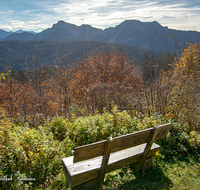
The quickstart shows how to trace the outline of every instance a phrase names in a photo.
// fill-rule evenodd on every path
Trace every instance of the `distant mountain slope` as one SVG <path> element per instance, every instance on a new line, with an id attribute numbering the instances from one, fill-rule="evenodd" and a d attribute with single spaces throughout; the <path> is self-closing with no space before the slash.
<path id="1" fill-rule="evenodd" d="M 19 40 L 21 35 L 20 34 L 25 32 L 26 33 L 35 34 L 37 33 L 33 31 L 29 31 L 29 32 L 21 30 L 21 29 L 17 31 L 13 32 L 12 31 L 8 32 L 4 30 L 0 29 L 0 42 L 2 38 L 3 39 L 8 39 L 8 41 L 10 41 L 14 39 L 15 41 L 16 39 Z M 27 38 L 26 34 L 25 33 L 24 37 L 22 37 L 25 41 Z M 17 36 L 14 35 L 17 34 Z M 7 40 L 2 40 L 5 41 Z M 12 36 L 9 36 L 10 35 Z"/>
<path id="2" fill-rule="evenodd" d="M 100 41 L 100 38 L 102 30 L 94 28 L 89 25 L 84 25 L 78 26 L 64 22 L 65 21 L 59 21 L 59 22 L 53 25 L 52 28 L 47 29 L 36 35 L 35 36 L 35 40 L 57 41 L 96 41 Z"/>
<path id="3" fill-rule="evenodd" d="M 135 20 L 127 20 L 115 27 L 104 30 L 104 40 L 106 35 L 105 33 L 109 34 L 110 38 L 109 37 L 109 42 L 119 43 L 124 44 L 131 45 L 137 47 L 142 46 L 145 48 L 150 48 L 157 51 L 162 51 L 164 44 L 168 45 L 168 50 L 173 50 L 173 48 L 175 48 L 175 45 L 179 45 L 180 42 L 200 42 L 200 32 L 190 31 L 184 31 L 169 29 L 166 27 L 161 26 L 158 22 L 154 21 L 155 22 L 142 22 Z M 171 42 L 170 40 L 171 37 Z"/>
<path id="4" fill-rule="evenodd" d="M 176 48 L 180 48 L 180 43 L 191 42 L 200 42 L 200 32 L 192 31 L 185 31 L 169 29 L 166 27 L 161 26 L 158 22 L 141 22 L 137 20 L 126 20 L 117 26 L 108 28 L 104 30 L 98 29 L 93 27 L 89 25 L 85 25 L 77 26 L 73 24 L 67 23 L 63 21 L 60 21 L 53 25 L 52 28 L 49 28 L 41 32 L 36 34 L 29 33 L 11 34 L 0 41 L 5 41 L 20 40 L 29 41 L 33 40 L 38 41 L 42 40 L 47 41 L 61 42 L 62 41 L 96 41 L 116 43 L 125 44 L 130 45 L 136 47 L 142 47 L 158 51 L 162 51 L 164 46 L 168 48 L 168 50 L 173 50 Z"/>
<path id="5" fill-rule="evenodd" d="M 1 39 L 5 38 L 11 34 L 11 32 L 3 31 L 5 30 L 0 29 L 0 39 Z"/>
<path id="6" fill-rule="evenodd" d="M 41 66 L 54 65 L 58 65 L 62 59 L 63 64 L 67 64 L 72 65 L 74 61 L 77 61 L 81 57 L 83 57 L 88 52 L 94 50 L 98 51 L 100 49 L 106 50 L 107 49 L 114 49 L 122 51 L 126 53 L 129 58 L 135 57 L 140 58 L 144 55 L 144 50 L 141 48 L 112 43 L 107 43 L 95 41 L 85 41 L 63 42 L 58 42 L 36 41 L 6 41 L 4 42 L 0 42 L 0 71 L 7 69 L 13 68 L 15 70 L 25 69 L 30 70 L 35 69 L 35 64 L 33 59 L 34 55 L 38 57 L 38 64 Z"/>
<path id="7" fill-rule="evenodd" d="M 22 32 L 24 33 L 13 33 L 8 36 L 9 37 L 4 38 L 5 40 L 6 41 L 12 41 L 16 40 L 25 41 L 30 40 L 28 41 L 33 40 L 35 39 L 35 35 L 31 33 L 27 32 Z M 4 40 L 0 40 L 0 41 L 4 41 Z"/>
<path id="8" fill-rule="evenodd" d="M 21 30 L 18 30 L 12 33 L 19 33 L 28 32 L 34 34 L 36 34 L 36 32 L 32 31 L 24 31 L 20 29 Z"/>
<path id="9" fill-rule="evenodd" d="M 89 25 L 85 25 L 77 26 L 73 24 L 67 23 L 63 21 L 58 21 L 58 23 L 54 24 L 52 27 L 45 30 L 37 34 L 27 33 L 15 33 L 10 35 L 5 38 L 0 40 L 1 41 L 11 41 L 16 40 L 31 41 L 33 40 L 38 41 L 42 40 L 43 41 L 52 41 L 56 42 L 65 41 L 102 41 L 101 38 L 101 34 L 102 30 L 94 28 Z"/>

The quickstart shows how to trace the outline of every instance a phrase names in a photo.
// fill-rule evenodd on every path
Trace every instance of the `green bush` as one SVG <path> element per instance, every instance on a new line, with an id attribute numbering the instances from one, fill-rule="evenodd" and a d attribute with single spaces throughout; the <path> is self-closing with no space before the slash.
<path id="1" fill-rule="evenodd" d="M 3 181 L 0 186 L 4 189 L 26 189 L 27 187 L 32 188 L 37 187 L 43 184 L 44 188 L 51 184 L 54 177 L 58 175 L 63 174 L 62 170 L 61 159 L 64 157 L 71 155 L 71 150 L 74 146 L 72 142 L 67 138 L 61 142 L 54 139 L 53 133 L 48 131 L 48 128 L 43 127 L 39 126 L 38 129 L 31 129 L 28 125 L 20 126 L 12 126 L 12 123 L 8 122 L 1 122 L 0 129 L 1 155 L 0 167 L 1 165 L 0 172 L 1 176 L 6 176 L 10 178 L 12 176 L 13 181 Z M 34 179 L 32 180 L 19 180 L 20 178 L 25 179 Z"/>
<path id="2" fill-rule="evenodd" d="M 193 157 L 198 160 L 200 156 L 199 153 L 199 137 L 197 133 L 188 134 L 185 125 L 171 121 L 171 120 L 156 113 L 151 116 L 143 116 L 143 119 L 137 119 L 141 116 L 136 114 L 131 116 L 127 111 L 119 111 L 115 106 L 110 113 L 106 111 L 102 114 L 97 113 L 93 116 L 73 118 L 70 122 L 70 120 L 57 117 L 50 122 L 46 121 L 42 126 L 31 128 L 28 123 L 21 125 L 20 123 L 16 124 L 4 118 L 0 119 L 0 176 L 8 177 L 12 176 L 13 181 L 1 181 L 0 188 L 5 189 L 33 189 L 37 188 L 41 189 L 48 188 L 52 189 L 65 188 L 69 187 L 66 182 L 62 168 L 61 159 L 68 156 L 72 155 L 74 148 L 82 145 L 104 140 L 109 136 L 115 137 L 152 127 L 158 125 L 171 122 L 172 123 L 170 131 L 165 139 L 158 142 L 161 146 L 161 155 L 167 159 L 183 159 L 188 157 Z M 26 178 L 35 179 L 31 181 L 17 180 L 20 178 Z"/>
<path id="3" fill-rule="evenodd" d="M 59 140 L 61 141 L 65 139 L 67 135 L 68 125 L 69 122 L 66 120 L 65 120 L 61 117 L 57 117 L 53 118 L 53 119 L 50 124 L 51 130 L 54 135 L 55 139 Z"/>
<path id="4" fill-rule="evenodd" d="M 174 160 L 172 159 L 178 160 L 176 159 L 183 160 L 187 157 L 192 157 L 195 159 L 200 161 L 200 147 L 198 147 L 197 142 L 197 133 L 194 133 L 190 135 L 188 133 L 184 132 L 188 130 L 184 128 L 186 126 L 179 123 L 171 121 L 171 126 L 170 130 L 167 135 L 167 137 L 159 142 L 161 146 L 161 152 L 165 157 L 167 159 Z"/>

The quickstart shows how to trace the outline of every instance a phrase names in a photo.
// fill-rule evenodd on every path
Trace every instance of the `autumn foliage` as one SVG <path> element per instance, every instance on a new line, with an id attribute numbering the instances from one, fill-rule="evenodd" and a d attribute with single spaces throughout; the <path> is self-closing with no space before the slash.
<path id="1" fill-rule="evenodd" d="M 172 112 L 176 118 L 184 122 L 187 122 L 192 130 L 196 123 L 200 122 L 200 86 L 200 54 L 199 45 L 197 44 L 191 45 L 193 44 L 189 44 L 188 48 L 184 50 L 184 51 L 179 59 L 175 60 L 175 61 L 172 66 L 171 77 L 170 75 L 171 90 L 169 93 L 168 110 Z"/>
<path id="2" fill-rule="evenodd" d="M 133 104 L 133 100 L 136 99 L 140 96 L 140 92 L 142 88 L 142 82 L 135 67 L 131 62 L 127 60 L 125 55 L 121 52 L 109 51 L 107 52 L 92 52 L 84 59 L 79 60 L 74 68 L 70 69 L 62 68 L 57 69 L 52 76 L 46 77 L 45 73 L 40 69 L 39 69 L 31 76 L 29 81 L 25 83 L 21 83 L 14 80 L 11 76 L 7 75 L 6 80 L 2 80 L 0 88 L 1 94 L 1 107 L 6 108 L 6 113 L 13 116 L 19 114 L 26 120 L 37 114 L 43 114 L 45 117 L 50 116 L 61 115 L 66 117 L 70 116 L 70 110 L 77 106 L 81 109 L 85 108 L 87 112 L 93 112 L 97 111 L 102 112 L 104 108 L 111 109 L 112 105 L 118 105 L 119 109 L 124 109 Z"/>
<path id="3" fill-rule="evenodd" d="M 144 85 L 137 69 L 132 60 L 127 60 L 126 56 L 121 52 L 111 51 L 90 52 L 84 59 L 80 59 L 73 68 L 65 68 L 59 67 L 50 75 L 40 68 L 28 76 L 22 75 L 27 81 L 15 80 L 9 72 L 1 78 L 0 89 L 0 111 L 5 114 L 14 117 L 22 117 L 24 122 L 32 120 L 33 123 L 39 119 L 34 117 L 46 117 L 44 118 L 58 116 L 71 117 L 74 113 L 80 115 L 88 115 L 97 111 L 102 113 L 104 109 L 111 110 L 114 105 L 117 105 L 120 110 L 134 109 L 142 114 L 147 114 L 151 115 L 156 112 L 184 123 L 189 126 L 190 131 L 194 129 L 200 122 L 199 114 L 200 100 L 200 52 L 198 44 L 189 44 L 181 55 L 175 59 L 168 60 L 169 67 L 163 66 L 164 70 L 159 73 L 159 77 L 155 78 L 149 82 L 144 81 Z M 146 80 L 148 73 L 144 75 L 143 80 Z M 152 65 L 153 59 L 150 59 Z"/>
<path id="4" fill-rule="evenodd" d="M 170 63 L 171 69 L 163 72 L 161 76 L 150 88 L 144 89 L 145 95 L 144 101 L 146 106 L 145 108 L 148 113 L 152 113 L 156 112 L 161 113 L 167 117 L 170 117 L 177 121 L 181 121 L 186 126 L 188 131 L 196 130 L 200 122 L 200 108 L 199 110 L 200 104 L 200 52 L 198 44 L 189 44 L 182 54 Z"/>
<path id="5" fill-rule="evenodd" d="M 75 100 L 73 101 L 78 103 L 76 104 L 88 106 L 94 112 L 96 108 L 102 113 L 103 108 L 108 106 L 110 109 L 112 103 L 114 103 L 121 107 L 125 108 L 129 102 L 128 101 L 129 98 L 133 99 L 138 97 L 142 86 L 141 78 L 138 75 L 136 69 L 131 62 L 127 60 L 124 54 L 113 51 L 106 52 L 94 52 L 85 59 L 78 62 L 72 73 L 73 77 L 72 89 Z"/>

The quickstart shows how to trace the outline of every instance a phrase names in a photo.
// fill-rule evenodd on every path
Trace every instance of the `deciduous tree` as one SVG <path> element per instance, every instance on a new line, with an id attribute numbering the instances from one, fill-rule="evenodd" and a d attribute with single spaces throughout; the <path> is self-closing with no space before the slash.
<path id="1" fill-rule="evenodd" d="M 97 108 L 101 113 L 104 107 L 110 108 L 113 101 L 120 108 L 126 106 L 126 108 L 133 98 L 138 98 L 138 95 L 141 89 L 141 79 L 138 75 L 136 69 L 132 63 L 126 59 L 126 57 L 123 53 L 119 52 L 111 51 L 105 52 L 93 52 L 86 57 L 86 59 L 83 59 L 77 62 L 77 66 L 73 69 L 72 73 L 73 77 L 72 86 L 72 90 L 74 101 L 81 106 L 87 106 L 94 111 Z M 129 99 L 129 103 L 127 102 Z"/>

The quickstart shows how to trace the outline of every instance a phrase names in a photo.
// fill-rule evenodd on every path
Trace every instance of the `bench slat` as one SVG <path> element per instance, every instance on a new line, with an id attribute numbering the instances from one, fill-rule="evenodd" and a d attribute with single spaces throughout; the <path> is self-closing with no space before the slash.
<path id="1" fill-rule="evenodd" d="M 113 138 L 113 144 L 111 152 L 114 152 L 129 148 L 145 143 L 146 143 L 149 137 L 152 130 L 152 128 L 151 128 L 137 132 L 125 135 L 119 137 Z"/>
<path id="2" fill-rule="evenodd" d="M 119 151 L 111 154 L 110 159 L 108 164 L 107 173 L 115 170 L 118 169 L 122 168 L 122 167 L 139 161 L 146 145 L 146 143 L 145 143 L 141 145 L 140 145 L 124 150 Z M 158 144 L 154 143 L 153 144 L 149 153 L 148 156 L 149 157 L 153 155 L 160 150 L 160 146 Z"/>
<path id="3" fill-rule="evenodd" d="M 85 145 L 86 146 L 82 146 L 75 148 L 74 159 L 73 161 L 74 163 L 90 159 L 100 156 L 102 156 L 104 153 L 105 146 L 107 141 L 101 141 L 96 143 Z"/>
<path id="4" fill-rule="evenodd" d="M 101 167 L 102 160 L 102 156 L 95 158 L 81 162 L 76 163 L 72 164 L 73 157 L 70 157 L 62 159 L 63 164 L 66 177 L 72 188 L 85 182 L 98 177 L 99 175 L 99 171 Z M 116 152 L 110 154 L 110 157 L 106 172 L 107 173 L 111 171 L 115 170 L 132 163 L 137 162 L 139 161 L 146 145 L 146 143 L 130 148 Z M 150 156 L 154 154 L 160 149 L 160 146 L 154 143 L 150 151 L 148 156 Z"/>
<path id="5" fill-rule="evenodd" d="M 113 139 L 113 143 L 112 147 L 111 152 L 114 152 L 128 148 L 139 145 L 140 144 L 146 143 L 150 135 L 152 128 L 129 134 L 114 138 Z M 74 159 L 74 163 L 94 158 L 100 156 L 101 156 L 105 153 L 104 152 L 106 141 L 103 141 L 99 142 L 83 146 L 75 148 Z"/>

